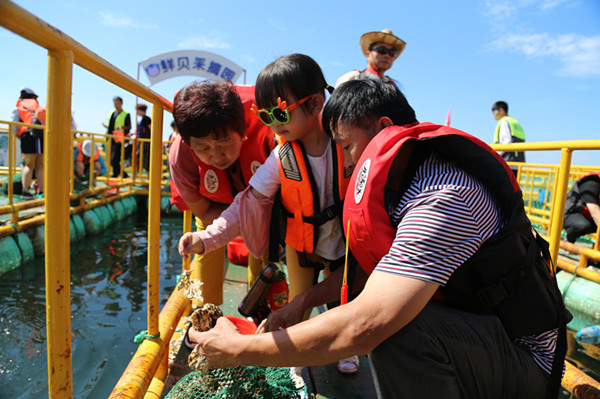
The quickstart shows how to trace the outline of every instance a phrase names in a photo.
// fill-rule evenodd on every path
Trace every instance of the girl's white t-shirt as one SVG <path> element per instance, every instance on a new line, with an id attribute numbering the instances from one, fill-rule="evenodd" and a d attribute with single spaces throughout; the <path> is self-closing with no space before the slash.
<path id="1" fill-rule="evenodd" d="M 320 205 L 320 209 L 322 210 L 334 204 L 333 189 L 333 169 L 331 153 L 331 147 L 329 144 L 321 156 L 315 157 L 307 155 L 317 188 Z M 341 258 L 345 253 L 344 239 L 339 216 L 325 223 L 319 227 L 318 241 L 314 253 L 328 260 L 335 260 Z M 271 153 L 262 166 L 256 170 L 249 183 L 254 189 L 263 195 L 270 198 L 274 198 L 281 185 L 281 180 L 279 172 L 279 144 Z"/>

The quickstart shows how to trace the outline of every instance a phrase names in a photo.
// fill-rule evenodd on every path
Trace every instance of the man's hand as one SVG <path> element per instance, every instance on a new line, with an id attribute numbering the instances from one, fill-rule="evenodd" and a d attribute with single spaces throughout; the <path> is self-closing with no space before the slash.
<path id="1" fill-rule="evenodd" d="M 280 329 L 286 328 L 299 323 L 302 321 L 305 310 L 297 296 L 295 299 L 276 311 L 269 314 L 268 318 L 263 320 L 257 329 L 256 334 L 273 331 Z"/>
<path id="2" fill-rule="evenodd" d="M 204 246 L 203 242 L 196 234 L 188 232 L 183 235 L 180 239 L 178 247 L 179 252 L 181 256 L 183 256 L 195 253 L 200 254 L 204 252 Z"/>
<path id="3" fill-rule="evenodd" d="M 200 354 L 204 355 L 211 366 L 218 368 L 223 368 L 234 367 L 239 365 L 236 359 L 236 355 L 235 351 L 241 347 L 240 343 L 243 338 L 239 331 L 231 321 L 224 317 L 220 317 L 217 322 L 214 328 L 206 332 L 197 332 L 194 328 L 190 328 L 188 335 L 189 340 L 193 343 L 197 343 Z"/>

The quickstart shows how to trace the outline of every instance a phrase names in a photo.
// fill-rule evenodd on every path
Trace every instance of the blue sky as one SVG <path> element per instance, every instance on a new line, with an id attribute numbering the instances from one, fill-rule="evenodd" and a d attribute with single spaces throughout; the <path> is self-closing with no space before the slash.
<path id="1" fill-rule="evenodd" d="M 579 139 L 600 139 L 600 3 L 596 0 L 465 0 L 378 1 L 377 8 L 368 7 L 369 2 L 312 1 L 277 1 L 249 2 L 163 1 L 129 2 L 125 1 L 19 0 L 18 4 L 48 22 L 135 78 L 141 61 L 158 54 L 176 50 L 193 49 L 214 52 L 247 69 L 246 83 L 253 84 L 261 69 L 279 56 L 294 52 L 306 53 L 319 62 L 330 85 L 348 70 L 365 67 L 366 61 L 358 45 L 362 33 L 388 28 L 408 44 L 388 74 L 400 82 L 420 121 L 443 123 L 450 108 L 452 113 L 452 126 L 470 133 L 487 142 L 491 141 L 496 122 L 492 117 L 491 106 L 497 99 L 509 103 L 509 114 L 520 121 L 530 142 Z M 9 119 L 21 86 L 30 87 L 38 93 L 42 104 L 46 102 L 47 58 L 45 50 L 0 27 L 0 47 L 5 59 L 0 65 L 0 119 Z M 112 107 L 111 97 L 123 96 L 125 110 L 133 111 L 135 97 L 75 65 L 72 106 L 80 130 L 100 133 Z M 170 100 L 176 91 L 196 77 L 181 77 L 158 83 L 151 88 Z M 574 153 L 573 164 L 600 165 L 600 151 Z M 528 162 L 558 163 L 559 156 L 548 152 L 528 153 Z M 165 114 L 165 136 L 172 117 Z M 149 83 L 144 75 L 139 79 L 145 84 Z"/>

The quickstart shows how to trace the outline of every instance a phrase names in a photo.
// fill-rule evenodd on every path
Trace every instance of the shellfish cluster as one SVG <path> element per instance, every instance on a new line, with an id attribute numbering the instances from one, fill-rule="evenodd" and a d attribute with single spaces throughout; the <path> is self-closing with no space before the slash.
<path id="1" fill-rule="evenodd" d="M 209 303 L 200 308 L 195 310 L 191 316 L 192 326 L 196 331 L 203 332 L 210 330 L 215 326 L 218 318 L 223 316 L 223 313 L 219 307 L 213 304 Z M 205 357 L 200 354 L 198 350 L 200 346 L 196 346 L 192 351 L 188 357 L 188 364 L 191 370 L 204 372 L 208 371 L 210 367 Z"/>

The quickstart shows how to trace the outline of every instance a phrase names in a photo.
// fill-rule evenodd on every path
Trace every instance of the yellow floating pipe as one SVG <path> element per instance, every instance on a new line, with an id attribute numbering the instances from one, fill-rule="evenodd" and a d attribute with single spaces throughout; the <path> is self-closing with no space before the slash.
<path id="1" fill-rule="evenodd" d="M 167 110 L 172 111 L 172 103 L 162 97 L 82 45 L 63 32 L 19 6 L 9 1 L 3 0 L 0 4 L 0 25 L 16 34 L 49 50 L 71 50 L 74 57 L 74 63 L 91 72 L 103 79 L 110 82 L 135 95 L 153 103 L 159 103 Z M 71 132 L 70 123 L 67 131 Z"/>
<path id="2" fill-rule="evenodd" d="M 549 234 L 550 254 L 555 266 L 558 259 L 559 245 L 561 238 L 561 232 L 563 225 L 563 221 L 567 192 L 572 152 L 570 148 L 562 148 L 561 153 L 561 160 L 557 178 L 556 179 L 555 192 L 561 195 L 555 194 L 552 209 L 551 222 Z M 556 267 L 554 267 L 554 272 L 556 272 Z"/>
<path id="3" fill-rule="evenodd" d="M 148 205 L 148 269 L 147 273 L 148 277 L 147 291 L 148 301 L 148 333 L 155 336 L 158 332 L 159 290 L 159 267 L 160 233 L 161 193 L 161 171 L 162 161 L 161 157 L 162 147 L 162 139 L 163 109 L 160 105 L 154 104 L 152 110 L 151 140 L 150 157 L 150 181 Z"/>
<path id="4" fill-rule="evenodd" d="M 565 261 L 561 259 L 558 259 L 557 266 L 561 269 L 566 271 L 572 274 L 576 274 L 581 277 L 594 282 L 600 284 L 600 273 L 584 268 L 576 268 L 577 265 Z"/>
<path id="5" fill-rule="evenodd" d="M 151 382 L 151 378 L 155 374 L 164 353 L 168 348 L 169 343 L 175 329 L 174 327 L 178 321 L 185 308 L 187 299 L 183 295 L 183 290 L 175 289 L 162 310 L 160 314 L 160 338 L 153 340 L 144 340 L 138 349 L 110 395 L 109 399 L 119 399 L 124 398 L 135 399 L 142 398 Z"/>
<path id="6" fill-rule="evenodd" d="M 45 238 L 46 321 L 49 398 L 73 398 L 72 374 L 70 288 L 70 251 L 69 218 L 69 180 L 65 177 L 71 175 L 68 152 L 70 140 L 72 75 L 73 65 L 73 52 L 66 50 L 48 50 L 47 116 L 46 136 L 44 152 L 45 164 L 44 172 L 45 184 L 46 217 Z M 29 29 L 26 24 L 23 29 Z"/>
<path id="7" fill-rule="evenodd" d="M 169 352 L 167 349 L 164 353 L 162 361 L 160 363 L 155 375 L 151 382 L 145 395 L 144 394 L 144 399 L 159 399 L 161 395 L 164 388 L 164 384 L 168 373 L 168 358 Z"/>
<path id="8" fill-rule="evenodd" d="M 44 206 L 46 200 L 42 199 L 33 200 L 2 206 L 0 208 L 0 215 L 11 214 L 9 213 L 18 212 L 22 210 L 25 210 L 34 208 Z"/>
<path id="9" fill-rule="evenodd" d="M 561 383 L 562 387 L 572 394 L 578 399 L 596 399 L 600 398 L 600 383 L 583 372 L 571 364 L 567 361 L 565 361 L 566 370 Z"/>

